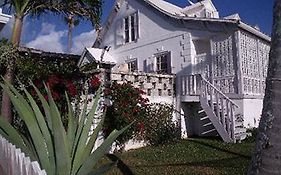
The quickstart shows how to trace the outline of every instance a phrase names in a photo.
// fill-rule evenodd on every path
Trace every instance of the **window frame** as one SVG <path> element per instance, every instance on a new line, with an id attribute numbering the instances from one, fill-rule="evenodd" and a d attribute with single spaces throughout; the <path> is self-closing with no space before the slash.
<path id="1" fill-rule="evenodd" d="M 137 72 L 138 70 L 138 59 L 136 58 L 131 58 L 133 59 L 129 59 L 125 61 L 128 66 L 129 73 L 130 72 Z"/>
<path id="2" fill-rule="evenodd" d="M 171 52 L 169 51 L 164 51 L 166 52 L 162 52 L 160 53 L 154 54 L 155 60 L 155 71 L 160 74 L 171 74 Z"/>

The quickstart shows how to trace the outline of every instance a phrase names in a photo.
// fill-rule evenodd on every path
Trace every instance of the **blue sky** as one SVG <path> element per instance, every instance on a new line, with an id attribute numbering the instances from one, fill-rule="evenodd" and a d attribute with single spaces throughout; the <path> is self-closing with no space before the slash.
<path id="1" fill-rule="evenodd" d="M 45 15 L 34 19 L 28 18 L 25 20 L 22 38 L 22 44 L 26 46 L 42 49 L 47 51 L 62 52 L 66 51 L 66 43 L 67 27 L 63 21 L 62 17 L 51 15 Z M 262 31 L 268 35 L 271 33 L 273 0 L 213 0 L 213 2 L 219 12 L 221 17 L 230 15 L 238 12 L 243 22 L 252 25 L 258 25 Z M 73 49 L 73 53 L 80 53 L 84 46 L 90 46 L 93 44 L 95 37 L 95 33 L 91 25 L 88 21 L 81 21 L 79 26 L 74 28 L 74 33 L 73 42 L 74 40 Z M 102 22 L 104 21 L 112 8 L 114 0 L 104 0 Z M 12 22 L 10 22 L 5 28 L 0 35 L 0 37 L 7 37 L 11 34 Z M 189 4 L 187 0 L 166 0 L 176 5 L 183 7 Z"/>

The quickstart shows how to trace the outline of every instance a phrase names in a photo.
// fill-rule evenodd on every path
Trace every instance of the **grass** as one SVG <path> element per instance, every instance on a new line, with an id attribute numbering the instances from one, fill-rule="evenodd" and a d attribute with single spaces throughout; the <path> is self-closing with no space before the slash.
<path id="1" fill-rule="evenodd" d="M 189 139 L 187 140 L 183 140 L 177 143 L 155 147 L 146 147 L 130 151 L 120 154 L 116 154 L 128 167 L 135 175 L 166 175 L 164 174 L 171 175 L 236 175 L 245 174 L 245 173 L 250 162 L 251 156 L 254 146 L 254 142 L 245 142 L 234 144 L 227 144 L 219 140 L 209 139 Z M 122 175 L 121 171 L 116 167 L 106 174 L 110 175 Z"/>

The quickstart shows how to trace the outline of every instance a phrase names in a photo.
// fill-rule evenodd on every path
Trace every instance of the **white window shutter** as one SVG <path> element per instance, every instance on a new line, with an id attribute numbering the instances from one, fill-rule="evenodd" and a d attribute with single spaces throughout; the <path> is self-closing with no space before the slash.
<path id="1" fill-rule="evenodd" d="M 125 44 L 124 43 L 124 24 L 123 19 L 121 19 L 117 21 L 116 24 L 116 44 L 117 46 Z"/>
<path id="2" fill-rule="evenodd" d="M 134 23 L 135 33 L 135 37 L 138 39 L 140 36 L 140 32 L 139 17 L 139 11 L 136 11 L 134 14 Z"/>

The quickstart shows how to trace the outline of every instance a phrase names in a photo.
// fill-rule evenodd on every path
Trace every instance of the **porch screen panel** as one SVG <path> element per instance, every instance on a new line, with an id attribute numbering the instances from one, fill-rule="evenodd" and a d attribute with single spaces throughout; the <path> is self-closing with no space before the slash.
<path id="1" fill-rule="evenodd" d="M 212 42 L 212 62 L 213 82 L 215 86 L 225 93 L 235 93 L 234 82 L 235 75 L 234 66 L 233 47 L 232 42 L 233 44 L 233 39 L 232 35 L 227 35 L 229 36 L 222 36 L 213 38 L 211 44 Z"/>
<path id="2" fill-rule="evenodd" d="M 259 67 L 260 71 L 261 87 L 261 92 L 259 93 L 264 94 L 265 90 L 265 80 L 267 76 L 268 64 L 269 58 L 270 46 L 264 42 L 260 41 L 258 43 L 258 50 L 259 56 L 260 60 L 259 58 L 260 63 L 259 61 L 260 69 Z"/>
<path id="3" fill-rule="evenodd" d="M 240 49 L 241 53 L 240 54 L 240 58 L 242 62 L 242 68 L 243 86 L 243 90 L 244 94 L 251 95 L 260 95 L 264 94 L 265 86 L 265 80 L 267 72 L 268 57 L 269 51 L 269 45 L 268 45 L 260 40 L 256 37 L 245 32 L 240 31 Z"/>

